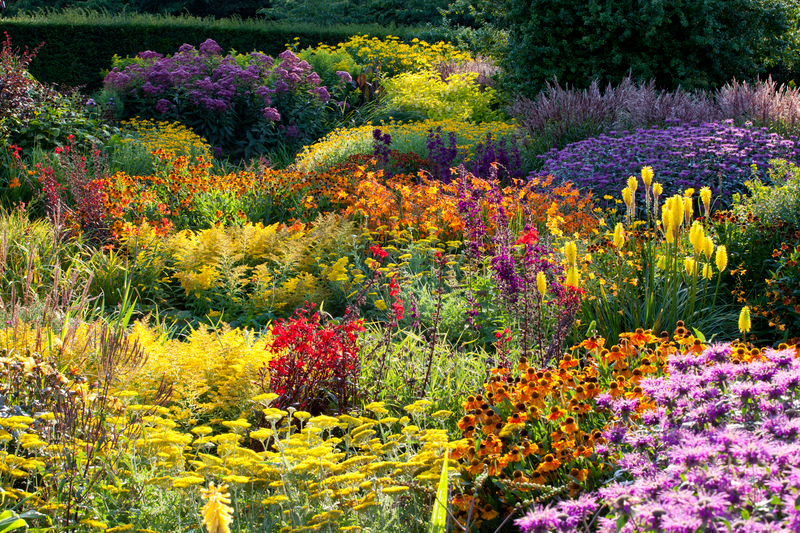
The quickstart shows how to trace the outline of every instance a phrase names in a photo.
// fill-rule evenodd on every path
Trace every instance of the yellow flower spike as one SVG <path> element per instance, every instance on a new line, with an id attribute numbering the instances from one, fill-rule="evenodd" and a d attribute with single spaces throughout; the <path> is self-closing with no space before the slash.
<path id="1" fill-rule="evenodd" d="M 633 199 L 633 192 L 629 187 L 625 187 L 627 188 L 622 189 L 622 194 L 623 200 L 626 205 L 627 206 L 631 206 Z"/>
<path id="2" fill-rule="evenodd" d="M 704 251 L 707 261 L 710 261 L 714 251 L 714 244 L 712 238 L 707 236 L 705 239 L 704 247 Z"/>
<path id="3" fill-rule="evenodd" d="M 751 329 L 751 322 L 750 311 L 748 306 L 744 306 L 741 311 L 738 322 L 738 326 L 741 333 L 748 333 Z"/>
<path id="4" fill-rule="evenodd" d="M 537 289 L 540 295 L 543 297 L 545 296 L 547 290 L 547 286 L 546 277 L 543 271 L 538 272 L 536 277 Z"/>
<path id="5" fill-rule="evenodd" d="M 692 219 L 693 215 L 693 202 L 691 197 L 686 197 L 683 199 L 684 215 L 684 222 L 688 225 Z"/>
<path id="6" fill-rule="evenodd" d="M 659 255 L 657 259 L 657 268 L 661 270 L 666 270 L 667 266 L 666 257 L 662 255 Z"/>
<path id="7" fill-rule="evenodd" d="M 725 245 L 721 245 L 717 247 L 716 260 L 716 264 L 717 268 L 720 273 L 724 271 L 727 266 L 727 262 L 728 262 L 726 246 Z"/>
<path id="8" fill-rule="evenodd" d="M 641 176 L 646 188 L 649 189 L 654 176 L 654 172 L 652 166 L 643 166 L 641 172 Z"/>
<path id="9" fill-rule="evenodd" d="M 638 187 L 638 185 L 637 178 L 634 176 L 630 176 L 627 181 L 627 188 L 630 189 L 631 193 L 635 193 Z"/>
<path id="10" fill-rule="evenodd" d="M 653 193 L 656 197 L 660 196 L 663 192 L 663 185 L 657 182 L 653 184 Z"/>
<path id="11" fill-rule="evenodd" d="M 577 257 L 577 247 L 575 241 L 570 241 L 565 244 L 564 251 L 566 259 L 568 265 L 575 266 Z"/>
<path id="12" fill-rule="evenodd" d="M 704 251 L 705 247 L 705 238 L 704 229 L 702 225 L 699 221 L 694 221 L 690 229 L 689 237 L 694 249 L 694 253 L 698 255 Z"/>
<path id="13" fill-rule="evenodd" d="M 690 257 L 686 257 L 684 260 L 684 265 L 686 272 L 688 276 L 694 276 L 696 273 L 696 263 L 694 259 Z"/>
<path id="14" fill-rule="evenodd" d="M 202 499 L 206 502 L 201 511 L 203 524 L 209 533 L 229 533 L 229 526 L 234 518 L 232 516 L 233 510 L 230 506 L 230 498 L 227 493 L 227 485 L 222 485 L 217 488 L 212 481 L 206 489 L 201 490 Z"/>
<path id="15" fill-rule="evenodd" d="M 617 223 L 614 230 L 613 243 L 616 248 L 622 248 L 625 242 L 625 232 L 624 227 L 622 223 Z"/>
<path id="16" fill-rule="evenodd" d="M 578 272 L 575 266 L 569 268 L 567 272 L 566 279 L 566 284 L 573 287 L 578 288 L 579 284 L 579 279 Z"/>
<path id="17" fill-rule="evenodd" d="M 710 280 L 713 276 L 713 270 L 710 263 L 705 263 L 703 269 L 703 277 Z"/>
<path id="18" fill-rule="evenodd" d="M 684 191 L 684 198 L 692 198 L 693 194 L 694 194 L 695 190 L 694 188 L 689 188 Z"/>
<path id="19" fill-rule="evenodd" d="M 705 216 L 708 217 L 710 213 L 710 204 L 711 200 L 712 192 L 710 188 L 706 186 L 701 188 L 700 193 L 700 197 L 703 203 L 705 212 Z"/>

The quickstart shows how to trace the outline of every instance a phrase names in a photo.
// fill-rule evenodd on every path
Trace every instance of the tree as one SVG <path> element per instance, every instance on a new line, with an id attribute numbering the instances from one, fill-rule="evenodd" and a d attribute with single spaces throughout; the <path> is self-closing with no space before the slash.
<path id="1" fill-rule="evenodd" d="M 533 97 L 552 78 L 581 88 L 588 86 L 594 78 L 603 84 L 617 82 L 630 72 L 637 78 L 654 79 L 661 88 L 711 89 L 733 79 L 752 79 L 772 68 L 789 68 L 793 65 L 797 28 L 798 0 L 506 0 L 504 24 L 509 31 L 509 45 L 501 62 L 506 72 L 505 84 L 508 89 Z"/>

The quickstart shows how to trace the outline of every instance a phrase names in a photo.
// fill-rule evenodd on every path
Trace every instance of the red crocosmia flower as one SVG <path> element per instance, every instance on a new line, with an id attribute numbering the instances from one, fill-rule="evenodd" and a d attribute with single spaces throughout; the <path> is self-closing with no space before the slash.
<path id="1" fill-rule="evenodd" d="M 539 236 L 538 231 L 535 227 L 521 236 L 515 241 L 514 245 L 525 245 L 534 244 L 538 242 Z"/>
<path id="2" fill-rule="evenodd" d="M 370 251 L 373 255 L 373 256 L 382 260 L 388 256 L 388 252 L 387 252 L 376 245 L 372 245 L 371 247 L 370 245 Z"/>

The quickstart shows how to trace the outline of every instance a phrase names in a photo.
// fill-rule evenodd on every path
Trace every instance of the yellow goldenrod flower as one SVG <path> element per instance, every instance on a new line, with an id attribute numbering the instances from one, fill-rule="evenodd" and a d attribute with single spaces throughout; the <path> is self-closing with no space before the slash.
<path id="1" fill-rule="evenodd" d="M 229 533 L 229 526 L 233 519 L 232 514 L 233 510 L 230 506 L 230 498 L 227 494 L 227 485 L 222 485 L 217 488 L 212 481 L 206 489 L 201 490 L 202 497 L 206 502 L 201 511 L 202 519 L 204 525 L 209 533 Z"/>
<path id="2" fill-rule="evenodd" d="M 741 311 L 739 316 L 738 325 L 740 332 L 745 333 L 749 332 L 751 329 L 751 322 L 750 311 L 748 306 L 744 306 Z"/>
<path id="3" fill-rule="evenodd" d="M 727 258 L 727 253 L 725 245 L 721 245 L 717 247 L 716 260 L 716 265 L 719 272 L 723 272 L 726 268 L 728 259 Z"/>
<path id="4" fill-rule="evenodd" d="M 630 207 L 633 201 L 633 192 L 635 192 L 628 187 L 624 188 L 622 191 L 623 200 L 626 205 L 626 206 Z"/>

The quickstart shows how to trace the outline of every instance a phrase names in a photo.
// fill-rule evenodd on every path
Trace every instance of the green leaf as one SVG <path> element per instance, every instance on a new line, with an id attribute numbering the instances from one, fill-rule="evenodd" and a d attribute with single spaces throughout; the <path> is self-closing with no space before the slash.
<path id="1" fill-rule="evenodd" d="M 10 510 L 0 513 L 0 533 L 4 533 L 21 528 L 27 528 L 28 526 L 26 522 L 20 518 L 18 514 Z"/>
<path id="2" fill-rule="evenodd" d="M 696 328 L 693 328 L 694 334 L 694 336 L 702 342 L 706 343 L 706 339 L 703 333 Z"/>
<path id="3" fill-rule="evenodd" d="M 446 451 L 444 458 L 441 475 L 438 487 L 431 520 L 430 533 L 445 533 L 446 528 L 447 512 L 448 484 L 448 478 L 447 474 L 448 470 L 449 455 L 449 451 Z"/>

